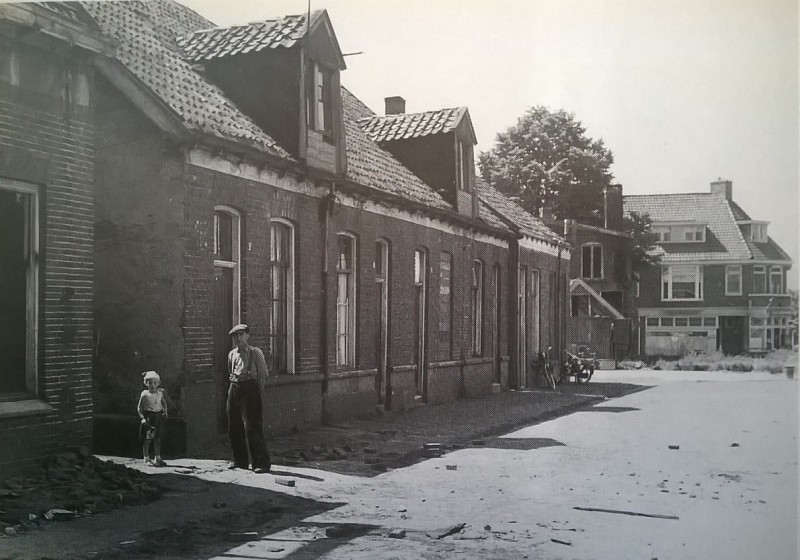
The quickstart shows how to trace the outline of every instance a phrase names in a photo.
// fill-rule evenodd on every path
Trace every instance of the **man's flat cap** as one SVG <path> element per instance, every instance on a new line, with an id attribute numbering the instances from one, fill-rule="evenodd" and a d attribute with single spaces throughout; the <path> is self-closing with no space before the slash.
<path id="1" fill-rule="evenodd" d="M 249 332 L 249 327 L 245 324 L 239 324 L 235 326 L 229 331 L 229 335 L 234 335 L 240 332 Z"/>

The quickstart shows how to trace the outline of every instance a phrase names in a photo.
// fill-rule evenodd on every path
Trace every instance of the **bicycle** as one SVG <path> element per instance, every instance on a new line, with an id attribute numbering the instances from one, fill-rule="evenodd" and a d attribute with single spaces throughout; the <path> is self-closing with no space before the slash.
<path id="1" fill-rule="evenodd" d="M 567 351 L 567 358 L 565 362 L 561 367 L 559 382 L 574 376 L 576 383 L 588 383 L 593 375 L 598 363 L 593 354 L 590 354 L 589 357 L 579 354 L 577 355 Z"/>
<path id="2" fill-rule="evenodd" d="M 553 347 L 548 347 L 548 351 L 544 352 L 540 351 L 538 354 L 538 359 L 543 365 L 543 370 L 545 379 L 547 383 L 551 390 L 555 390 L 556 386 L 556 379 L 553 372 L 553 366 L 549 358 L 549 354 Z"/>

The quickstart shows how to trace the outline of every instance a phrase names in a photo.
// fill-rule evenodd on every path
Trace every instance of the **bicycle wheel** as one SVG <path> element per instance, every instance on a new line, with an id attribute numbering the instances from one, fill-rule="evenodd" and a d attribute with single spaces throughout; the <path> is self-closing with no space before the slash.
<path id="1" fill-rule="evenodd" d="M 576 376 L 576 381 L 579 383 L 588 383 L 592 376 L 593 372 L 593 367 L 587 364 L 582 364 L 579 372 Z"/>
<path id="2" fill-rule="evenodd" d="M 557 377 L 555 379 L 555 383 L 558 385 L 569 379 L 569 368 L 562 364 L 559 368 L 559 372 Z"/>
<path id="3" fill-rule="evenodd" d="M 556 385 L 552 370 L 552 366 L 549 362 L 545 364 L 544 371 L 546 380 L 549 387 L 554 391 Z"/>

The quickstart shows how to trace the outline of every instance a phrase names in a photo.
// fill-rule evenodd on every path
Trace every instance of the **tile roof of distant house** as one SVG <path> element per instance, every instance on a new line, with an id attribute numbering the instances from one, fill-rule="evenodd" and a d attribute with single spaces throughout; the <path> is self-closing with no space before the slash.
<path id="1" fill-rule="evenodd" d="M 351 179 L 364 185 L 395 194 L 413 200 L 425 203 L 433 207 L 443 209 L 453 209 L 446 201 L 428 185 L 404 166 L 388 152 L 380 147 L 365 134 L 358 125 L 358 120 L 373 112 L 348 90 L 342 86 L 342 100 L 346 133 L 348 167 L 347 174 Z"/>
<path id="2" fill-rule="evenodd" d="M 418 113 L 411 113 L 393 114 L 382 116 L 374 115 L 370 117 L 361 119 L 359 123 L 362 129 L 373 141 L 380 142 L 422 137 L 430 135 L 446 133 L 455 130 L 467 110 L 466 106 Z"/>
<path id="3" fill-rule="evenodd" d="M 187 129 L 242 144 L 282 158 L 291 159 L 290 155 L 231 102 L 227 99 L 221 90 L 209 82 L 184 59 L 175 41 L 175 37 L 214 25 L 189 9 L 170 0 L 151 0 L 147 1 L 118 1 L 86 2 L 82 4 L 105 34 L 118 40 L 117 58 L 136 79 L 160 99 L 181 121 Z"/>
<path id="4" fill-rule="evenodd" d="M 306 14 L 292 15 L 226 28 L 214 28 L 195 31 L 177 38 L 177 42 L 183 51 L 187 60 L 194 62 L 205 61 L 233 55 L 260 51 L 266 49 L 289 48 L 295 45 L 305 37 L 308 27 Z M 323 14 L 324 10 L 311 11 L 312 24 Z"/>
<path id="5" fill-rule="evenodd" d="M 552 242 L 565 242 L 563 238 L 555 233 L 540 220 L 479 177 L 476 177 L 476 186 L 479 195 L 480 201 L 502 216 L 506 220 L 516 225 L 522 234 L 532 238 Z"/>
<path id="6" fill-rule="evenodd" d="M 658 246 L 664 263 L 743 260 L 758 259 L 781 260 L 789 258 L 773 241 L 757 244 L 746 242 L 736 221 L 751 219 L 739 206 L 717 194 L 709 193 L 687 193 L 681 194 L 629 195 L 623 197 L 625 214 L 633 212 L 649 215 L 653 223 L 674 221 L 703 223 L 707 225 L 706 243 L 668 243 Z"/>

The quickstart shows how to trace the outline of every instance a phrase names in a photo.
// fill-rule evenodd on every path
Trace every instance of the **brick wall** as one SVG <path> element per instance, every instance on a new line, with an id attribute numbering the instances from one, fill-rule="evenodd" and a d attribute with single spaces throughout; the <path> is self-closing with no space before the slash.
<path id="1" fill-rule="evenodd" d="M 88 86 L 92 79 L 91 66 L 74 51 L 69 51 L 70 59 L 61 58 L 57 52 L 46 52 L 16 45 L 11 56 L 1 58 L 14 68 L 0 68 L 0 188 L 14 180 L 37 188 L 40 217 L 40 240 L 38 297 L 39 307 L 38 350 L 38 388 L 28 392 L 28 415 L 18 415 L 22 401 L 0 404 L 0 478 L 33 467 L 50 453 L 69 445 L 87 445 L 91 443 L 92 423 L 93 267 L 93 223 L 94 203 L 93 180 L 93 108 L 88 97 L 88 89 L 77 88 L 68 99 L 63 96 L 68 75 L 72 85 Z"/>

